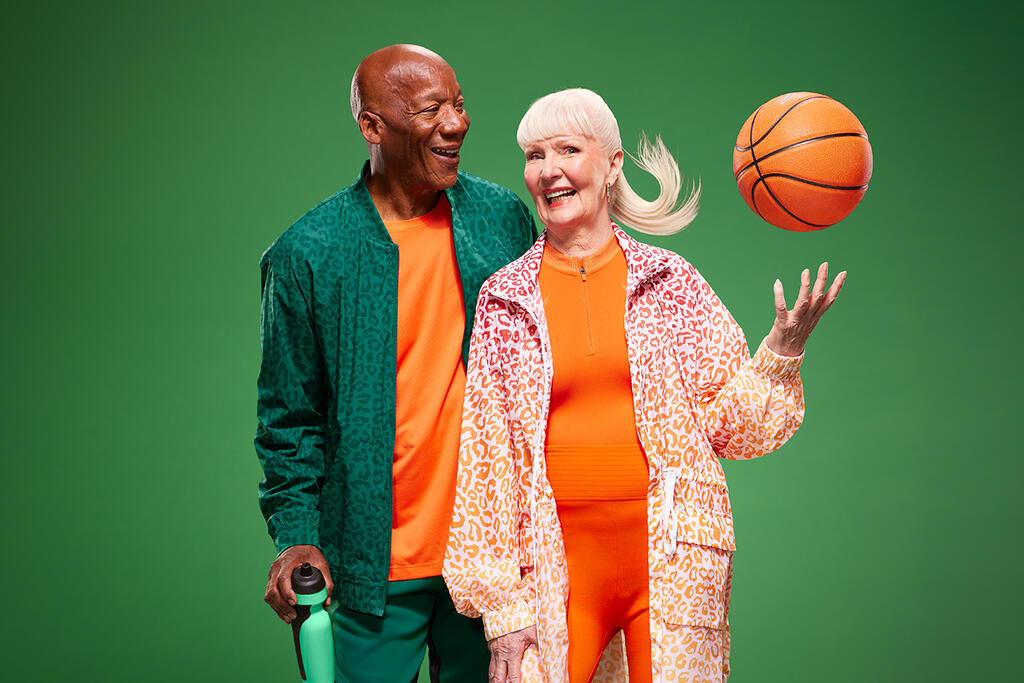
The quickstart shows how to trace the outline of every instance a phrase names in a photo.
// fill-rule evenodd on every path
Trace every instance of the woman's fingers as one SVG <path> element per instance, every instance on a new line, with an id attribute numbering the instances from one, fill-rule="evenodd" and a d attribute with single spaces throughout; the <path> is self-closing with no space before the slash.
<path id="1" fill-rule="evenodd" d="M 828 262 L 823 262 L 818 268 L 816 278 L 812 292 L 810 302 L 810 310 L 813 311 L 821 304 L 823 296 L 827 286 L 828 268 Z"/>
<path id="2" fill-rule="evenodd" d="M 775 306 L 777 313 L 777 319 L 781 322 L 785 322 L 788 316 L 788 312 L 785 300 L 783 288 L 781 280 L 777 279 L 774 284 L 773 288 L 774 294 Z"/>
<path id="3" fill-rule="evenodd" d="M 514 652 L 510 653 L 510 657 L 507 663 L 507 683 L 521 683 L 521 666 L 523 653 L 525 649 L 526 644 L 524 640 L 522 649 L 519 649 L 518 655 Z"/>
<path id="4" fill-rule="evenodd" d="M 769 345 L 775 350 L 783 347 L 801 350 L 820 318 L 836 300 L 846 278 L 846 270 L 837 275 L 831 286 L 826 289 L 828 282 L 828 262 L 824 262 L 818 267 L 813 290 L 810 285 L 809 270 L 805 268 L 801 274 L 801 285 L 797 300 L 792 311 L 787 311 L 782 282 L 780 278 L 776 280 L 773 288 L 777 317 L 769 336 Z"/>
<path id="5" fill-rule="evenodd" d="M 816 320 L 820 318 L 836 300 L 841 289 L 845 281 L 847 273 L 844 271 L 837 275 L 832 285 L 825 295 L 822 303 L 815 312 Z"/>
<path id="6" fill-rule="evenodd" d="M 507 683 L 507 665 L 505 660 L 492 652 L 491 663 L 489 670 L 489 683 Z"/>
<path id="7" fill-rule="evenodd" d="M 801 273 L 801 284 L 797 300 L 794 306 L 793 313 L 799 316 L 803 314 L 808 308 L 810 301 L 809 295 L 810 287 L 810 278 L 809 269 L 804 269 Z"/>

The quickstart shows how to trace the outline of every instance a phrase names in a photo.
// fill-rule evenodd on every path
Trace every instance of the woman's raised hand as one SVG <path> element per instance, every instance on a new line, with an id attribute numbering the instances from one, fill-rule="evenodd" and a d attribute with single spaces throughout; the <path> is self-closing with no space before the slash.
<path id="1" fill-rule="evenodd" d="M 841 272 L 826 291 L 828 272 L 828 263 L 824 262 L 819 266 L 813 290 L 810 286 L 809 270 L 805 269 L 801 275 L 801 286 L 793 310 L 787 310 L 782 282 L 777 279 L 774 285 L 775 306 L 777 314 L 774 324 L 766 340 L 768 347 L 777 354 L 785 356 L 797 356 L 803 353 L 805 343 L 811 332 L 824 313 L 835 301 L 846 279 L 846 271 Z"/>

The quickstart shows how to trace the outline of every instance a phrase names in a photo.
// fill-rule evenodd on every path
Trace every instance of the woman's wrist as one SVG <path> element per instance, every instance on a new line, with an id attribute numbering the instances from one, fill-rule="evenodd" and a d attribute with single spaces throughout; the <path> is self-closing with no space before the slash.
<path id="1" fill-rule="evenodd" d="M 803 354 L 804 350 L 802 343 L 799 346 L 792 342 L 787 343 L 782 334 L 778 332 L 774 326 L 765 339 L 765 342 L 769 349 L 778 355 L 783 356 L 795 357 Z"/>

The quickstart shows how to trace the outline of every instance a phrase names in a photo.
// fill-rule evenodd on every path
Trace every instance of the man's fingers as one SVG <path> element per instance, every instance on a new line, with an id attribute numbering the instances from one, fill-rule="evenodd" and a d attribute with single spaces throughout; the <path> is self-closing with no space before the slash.
<path id="1" fill-rule="evenodd" d="M 290 605 L 296 605 L 296 596 L 291 585 L 291 570 L 286 568 L 279 574 L 277 583 L 278 591 L 285 602 Z"/>
<path id="2" fill-rule="evenodd" d="M 773 288 L 774 294 L 775 306 L 777 313 L 777 318 L 781 321 L 786 321 L 788 312 L 786 306 L 782 282 L 778 278 L 774 284 Z"/>
<path id="3" fill-rule="evenodd" d="M 295 618 L 296 614 L 292 608 L 296 603 L 296 597 L 291 587 L 290 571 L 281 571 L 277 580 L 277 592 L 279 596 L 277 610 L 282 619 L 289 623 Z"/>
<path id="4" fill-rule="evenodd" d="M 267 592 L 265 595 L 265 600 L 283 621 L 289 624 L 295 615 L 291 608 L 281 597 L 277 589 L 275 584 L 273 588 L 268 588 Z"/>
<path id="5" fill-rule="evenodd" d="M 265 593 L 264 599 L 266 603 L 276 610 L 276 602 L 278 601 L 279 597 L 276 590 L 276 583 L 274 579 L 270 579 Z"/>
<path id="6" fill-rule="evenodd" d="M 321 572 L 325 580 L 327 596 L 327 598 L 323 605 L 328 606 L 331 604 L 331 596 L 333 593 L 334 585 L 330 573 L 329 566 L 324 562 L 321 567 L 319 563 L 318 563 L 317 567 Z"/>

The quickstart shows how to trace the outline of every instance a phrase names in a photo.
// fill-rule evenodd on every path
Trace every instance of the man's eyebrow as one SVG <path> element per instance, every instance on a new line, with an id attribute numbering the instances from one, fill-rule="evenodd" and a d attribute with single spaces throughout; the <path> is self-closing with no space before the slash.
<path id="1" fill-rule="evenodd" d="M 420 103 L 426 102 L 443 101 L 445 98 L 444 92 L 437 90 L 435 90 L 422 95 L 414 100 L 414 106 L 419 106 Z M 454 99 L 457 100 L 463 97 L 463 93 L 459 89 Z"/>

